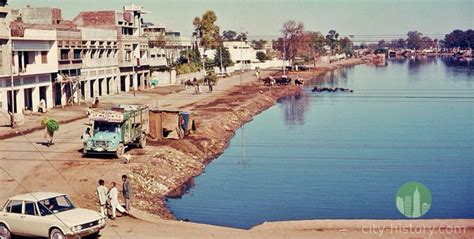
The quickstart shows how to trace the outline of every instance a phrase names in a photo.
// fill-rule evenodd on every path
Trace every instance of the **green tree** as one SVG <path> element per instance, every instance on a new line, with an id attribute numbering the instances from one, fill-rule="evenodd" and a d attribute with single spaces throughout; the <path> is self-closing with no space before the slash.
<path id="1" fill-rule="evenodd" d="M 449 48 L 457 47 L 464 48 L 473 48 L 474 46 L 474 30 L 470 29 L 465 31 L 457 29 L 448 34 L 446 34 L 444 40 L 442 40 L 443 46 Z"/>
<path id="2" fill-rule="evenodd" d="M 417 31 L 409 31 L 407 34 L 408 38 L 407 39 L 407 47 L 411 49 L 415 49 L 417 50 L 421 48 L 422 46 L 422 33 L 421 33 Z"/>
<path id="3" fill-rule="evenodd" d="M 220 44 L 221 39 L 219 34 L 220 30 L 219 26 L 216 25 L 217 17 L 215 13 L 211 10 L 207 10 L 201 17 L 195 17 L 193 21 L 193 26 L 194 24 L 195 31 L 193 35 L 199 38 L 201 47 L 205 49 L 204 50 L 217 48 Z"/>
<path id="4" fill-rule="evenodd" d="M 352 56 L 353 52 L 353 43 L 350 39 L 349 37 L 345 37 L 340 40 L 340 48 L 342 52 L 349 56 Z"/>
<path id="5" fill-rule="evenodd" d="M 298 50 L 301 50 L 302 44 L 301 44 L 304 33 L 304 24 L 301 22 L 298 23 L 291 20 L 284 23 L 281 30 L 283 37 L 279 41 L 277 47 L 281 47 L 281 48 L 286 54 L 286 58 L 294 62 L 295 57 L 297 56 Z"/>
<path id="6" fill-rule="evenodd" d="M 261 39 L 259 40 L 254 40 L 251 42 L 253 46 L 254 49 L 258 50 L 262 50 L 264 46 L 267 42 L 266 40 Z"/>
<path id="7" fill-rule="evenodd" d="M 339 46 L 339 33 L 338 33 L 334 30 L 330 30 L 326 36 L 326 38 L 327 42 L 330 47 L 332 51 L 333 54 L 335 52 L 339 49 L 337 49 Z"/>
<path id="8" fill-rule="evenodd" d="M 222 61 L 222 68 L 223 66 L 226 71 L 226 68 L 233 65 L 233 62 L 232 62 L 230 53 L 227 48 L 223 47 L 223 45 L 221 45 L 221 46 L 217 48 L 215 53 L 214 60 L 214 64 L 220 68 L 222 72 L 221 65 L 221 59 Z M 221 58 L 222 55 L 222 60 Z"/>
<path id="9" fill-rule="evenodd" d="M 383 48 L 386 47 L 386 43 L 384 39 L 380 39 L 382 40 L 379 40 L 378 45 L 379 48 Z"/>
<path id="10" fill-rule="evenodd" d="M 237 41 L 246 41 L 247 39 L 247 32 L 242 32 L 238 34 L 235 39 Z"/>
<path id="11" fill-rule="evenodd" d="M 267 59 L 267 55 L 262 51 L 258 51 L 256 54 L 256 58 L 261 62 L 265 62 Z"/>
<path id="12" fill-rule="evenodd" d="M 224 31 L 222 35 L 222 40 L 229 41 L 235 41 L 237 34 L 236 32 L 232 30 L 227 30 L 229 31 Z"/>

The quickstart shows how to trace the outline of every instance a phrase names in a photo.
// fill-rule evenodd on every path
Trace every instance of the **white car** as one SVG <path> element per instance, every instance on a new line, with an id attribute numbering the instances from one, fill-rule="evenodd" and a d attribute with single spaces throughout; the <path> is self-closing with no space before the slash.
<path id="1" fill-rule="evenodd" d="M 65 194 L 48 192 L 35 192 L 15 196 L 10 198 L 0 212 L 0 239 L 10 239 L 12 234 L 16 235 L 36 237 L 46 237 L 52 239 L 79 238 L 93 234 L 98 235 L 100 230 L 106 226 L 105 218 L 97 212 L 91 210 L 76 208 Z"/>

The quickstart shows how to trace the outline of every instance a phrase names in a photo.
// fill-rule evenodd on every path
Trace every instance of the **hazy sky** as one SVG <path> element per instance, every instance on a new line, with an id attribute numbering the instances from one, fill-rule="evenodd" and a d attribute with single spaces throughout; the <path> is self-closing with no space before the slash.
<path id="1" fill-rule="evenodd" d="M 474 28 L 474 0 L 326 0 L 322 1 L 316 0 L 135 0 L 134 3 L 142 6 L 151 13 L 146 16 L 146 20 L 164 24 L 170 29 L 182 32 L 182 35 L 190 35 L 193 29 L 191 20 L 196 16 L 200 16 L 206 10 L 211 9 L 216 12 L 221 30 L 226 30 L 230 29 L 240 31 L 241 26 L 252 38 L 269 37 L 275 37 L 280 34 L 280 29 L 283 22 L 290 19 L 304 22 L 306 30 L 319 31 L 326 33 L 331 29 L 335 29 L 342 35 L 354 35 L 360 39 L 388 39 L 399 36 L 405 36 L 409 30 L 418 30 L 433 38 L 443 38 L 444 34 L 456 29 L 464 29 Z M 120 10 L 124 4 L 130 4 L 132 0 L 9 0 L 10 7 L 19 8 L 29 5 L 34 6 L 52 6 L 62 8 L 64 19 L 71 19 L 81 11 L 88 10 Z"/>

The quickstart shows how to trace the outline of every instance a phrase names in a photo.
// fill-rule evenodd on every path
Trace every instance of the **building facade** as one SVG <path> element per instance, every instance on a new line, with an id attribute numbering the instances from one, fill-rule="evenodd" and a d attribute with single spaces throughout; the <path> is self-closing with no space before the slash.
<path id="1" fill-rule="evenodd" d="M 123 7 L 122 11 L 89 11 L 81 12 L 72 20 L 62 19 L 61 9 L 46 7 L 35 8 L 29 7 L 13 11 L 5 4 L 0 4 L 0 106 L 2 111 L 20 114 L 39 111 L 40 102 L 49 108 L 75 104 L 107 95 L 150 88 L 153 71 L 159 72 L 160 76 L 168 74 L 167 79 L 173 79 L 167 55 L 173 53 L 172 62 L 176 61 L 181 50 L 191 48 L 191 41 L 176 32 L 166 32 L 164 25 L 146 24 L 143 17 L 148 13 L 143 7 L 132 4 Z M 163 45 L 159 42 L 157 36 L 163 36 L 169 42 Z M 12 89 L 12 74 L 14 84 Z"/>

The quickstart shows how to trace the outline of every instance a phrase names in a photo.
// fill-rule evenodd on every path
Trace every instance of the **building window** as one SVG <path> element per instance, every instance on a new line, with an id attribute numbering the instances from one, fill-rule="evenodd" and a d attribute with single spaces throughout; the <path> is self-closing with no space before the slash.
<path id="1" fill-rule="evenodd" d="M 131 60 L 131 51 L 126 51 L 125 57 L 125 61 L 130 62 Z"/>
<path id="2" fill-rule="evenodd" d="M 91 59 L 95 59 L 96 58 L 96 54 L 97 50 L 93 49 L 91 52 Z"/>
<path id="3" fill-rule="evenodd" d="M 81 50 L 79 49 L 74 49 L 74 59 L 77 60 L 81 59 Z"/>
<path id="4" fill-rule="evenodd" d="M 69 55 L 69 49 L 61 49 L 60 54 L 60 59 L 63 60 L 68 60 L 69 58 L 68 53 Z"/>
<path id="5" fill-rule="evenodd" d="M 99 59 L 105 58 L 104 57 L 105 50 L 99 50 Z"/>
<path id="6" fill-rule="evenodd" d="M 41 60 L 42 64 L 46 64 L 48 63 L 47 58 L 47 52 L 45 51 L 41 51 Z"/>

